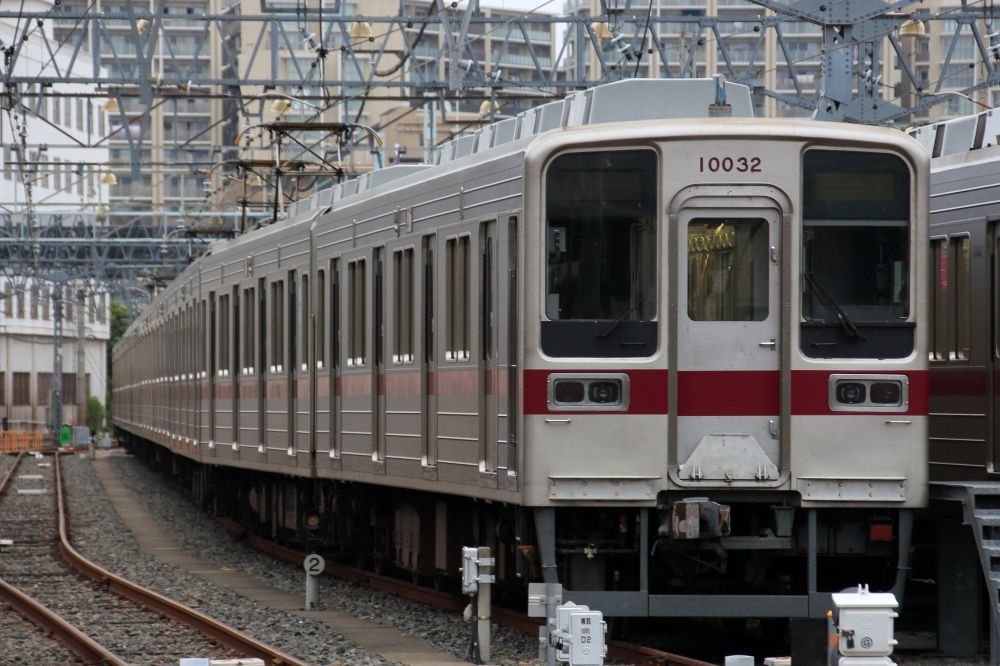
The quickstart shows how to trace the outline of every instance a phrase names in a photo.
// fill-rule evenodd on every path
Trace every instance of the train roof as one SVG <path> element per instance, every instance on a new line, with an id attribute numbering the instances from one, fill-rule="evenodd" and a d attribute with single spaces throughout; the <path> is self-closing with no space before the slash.
<path id="1" fill-rule="evenodd" d="M 922 126 L 908 131 L 925 149 L 932 159 L 943 158 L 958 155 L 964 155 L 970 152 L 1000 146 L 1000 110 L 991 109 L 978 113 Z"/>

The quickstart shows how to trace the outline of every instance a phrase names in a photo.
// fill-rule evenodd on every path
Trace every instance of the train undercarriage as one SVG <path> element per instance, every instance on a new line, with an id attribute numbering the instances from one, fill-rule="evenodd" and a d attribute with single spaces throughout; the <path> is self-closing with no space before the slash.
<path id="1" fill-rule="evenodd" d="M 281 544 L 319 552 L 326 557 L 452 590 L 459 587 L 462 546 L 490 546 L 496 558 L 494 597 L 523 611 L 528 582 L 561 583 L 564 599 L 595 606 L 611 617 L 694 617 L 823 618 L 829 606 L 829 594 L 864 582 L 879 590 L 893 590 L 901 599 L 908 569 L 913 512 L 869 509 L 807 510 L 789 503 L 787 494 L 733 493 L 704 498 L 661 493 L 657 508 L 571 508 L 541 509 L 357 483 L 299 477 L 201 464 L 123 432 L 122 440 L 135 455 L 169 474 L 202 509 L 236 521 L 251 533 Z"/>

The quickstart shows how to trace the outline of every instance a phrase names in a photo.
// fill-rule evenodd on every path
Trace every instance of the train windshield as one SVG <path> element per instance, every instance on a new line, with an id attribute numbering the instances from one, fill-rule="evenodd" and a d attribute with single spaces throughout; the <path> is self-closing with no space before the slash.
<path id="1" fill-rule="evenodd" d="M 648 149 L 563 154 L 553 160 L 546 173 L 546 241 L 545 316 L 541 323 L 541 348 L 547 355 L 567 357 L 636 357 L 654 354 L 657 345 L 656 298 L 657 254 L 657 153 Z"/>
<path id="2" fill-rule="evenodd" d="M 648 150 L 566 154 L 556 158 L 548 170 L 546 183 L 547 243 L 547 274 L 545 312 L 549 320 L 598 320 L 649 321 L 656 314 L 655 279 L 656 154 Z"/>
<path id="3" fill-rule="evenodd" d="M 801 267 L 802 317 L 808 322 L 828 323 L 843 326 L 852 338 L 860 339 L 855 324 L 898 322 L 906 320 L 909 314 L 910 176 L 906 163 L 892 154 L 813 150 L 804 155 L 803 236 Z"/>

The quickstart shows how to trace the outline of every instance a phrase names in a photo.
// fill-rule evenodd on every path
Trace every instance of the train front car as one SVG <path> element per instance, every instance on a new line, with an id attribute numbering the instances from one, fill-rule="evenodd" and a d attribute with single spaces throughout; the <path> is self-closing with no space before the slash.
<path id="1" fill-rule="evenodd" d="M 924 282 L 927 163 L 918 145 L 900 132 L 811 122 L 732 119 L 633 123 L 578 128 L 544 136 L 526 152 L 526 218 L 540 223 L 526 230 L 524 319 L 524 504 L 534 507 L 541 570 L 565 587 L 563 598 L 592 605 L 613 616 L 824 617 L 831 593 L 860 582 L 901 592 L 913 510 L 927 503 L 927 362 Z"/>

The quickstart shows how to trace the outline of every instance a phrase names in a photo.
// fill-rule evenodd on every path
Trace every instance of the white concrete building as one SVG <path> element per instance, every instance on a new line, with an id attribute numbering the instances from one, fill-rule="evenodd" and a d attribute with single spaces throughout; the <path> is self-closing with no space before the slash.
<path id="1" fill-rule="evenodd" d="M 48 426 L 54 360 L 53 337 L 53 285 L 16 279 L 0 278 L 0 409 L 0 422 L 9 430 L 44 430 Z M 88 396 L 97 396 L 104 404 L 106 393 L 106 368 L 107 342 L 110 336 L 109 313 L 109 299 L 106 293 L 84 295 L 81 301 L 80 285 L 63 285 L 63 296 L 62 395 L 64 423 L 83 425 L 85 421 L 85 404 Z M 81 327 L 83 331 L 83 343 L 78 344 Z"/>
<path id="2" fill-rule="evenodd" d="M 43 228 L 57 223 L 69 225 L 86 224 L 102 215 L 109 198 L 108 185 L 102 182 L 109 154 L 107 148 L 92 148 L 106 133 L 107 122 L 100 97 L 91 98 L 87 85 L 56 84 L 41 91 L 37 85 L 20 90 L 23 106 L 0 114 L 0 225 L 16 225 L 25 223 L 29 197 L 36 223 Z M 54 362 L 53 284 L 26 278 L 27 267 L 0 266 L 0 427 L 12 430 L 39 430 L 47 428 Z M 85 418 L 85 402 L 91 394 L 105 401 L 106 367 L 106 344 L 110 333 L 108 296 L 87 287 L 81 297 L 81 281 L 60 284 L 64 294 L 63 355 L 63 423 L 82 424 Z M 50 76 L 73 71 L 91 72 L 94 66 L 90 54 L 69 48 L 53 49 L 53 21 L 27 24 L 12 18 L 0 18 L 0 38 L 4 45 L 18 44 L 13 73 L 28 76 Z M 53 0 L 24 0 L 23 11 L 44 13 L 53 9 Z M 23 129 L 27 150 L 17 150 Z M 82 329 L 82 345 L 76 343 Z"/>

